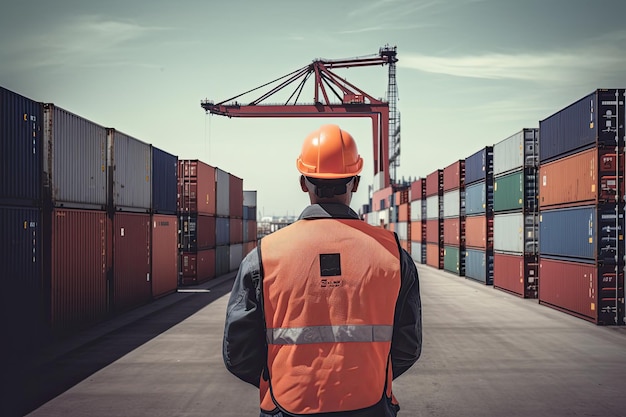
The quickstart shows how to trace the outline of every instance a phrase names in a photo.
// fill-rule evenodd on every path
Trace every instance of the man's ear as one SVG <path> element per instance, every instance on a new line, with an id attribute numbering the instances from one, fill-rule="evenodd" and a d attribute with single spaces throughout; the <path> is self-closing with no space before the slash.
<path id="1" fill-rule="evenodd" d="M 360 181 L 360 176 L 355 176 L 353 181 L 352 192 L 356 192 L 358 188 Z"/>
<path id="2" fill-rule="evenodd" d="M 303 192 L 307 192 L 309 191 L 308 186 L 307 186 L 305 177 L 302 174 L 300 177 L 300 182 L 301 188 Z"/>

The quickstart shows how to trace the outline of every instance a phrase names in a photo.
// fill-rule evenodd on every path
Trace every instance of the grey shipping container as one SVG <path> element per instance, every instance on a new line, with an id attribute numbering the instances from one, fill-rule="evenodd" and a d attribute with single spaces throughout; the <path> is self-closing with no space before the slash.
<path id="1" fill-rule="evenodd" d="M 177 210 L 177 198 L 178 170 L 178 157 L 156 147 L 151 145 L 152 153 L 152 175 L 151 179 L 152 187 L 152 198 L 151 209 L 153 213 L 168 214 L 175 214 Z"/>
<path id="2" fill-rule="evenodd" d="M 244 190 L 243 193 L 243 205 L 245 206 L 252 207 L 256 207 L 257 205 L 257 191 L 255 190 Z"/>
<path id="3" fill-rule="evenodd" d="M 623 146 L 624 135 L 625 89 L 598 89 L 543 120 L 539 122 L 540 134 L 540 161 L 545 162 L 567 154 L 576 152 L 592 146 Z"/>
<path id="4" fill-rule="evenodd" d="M 485 213 L 487 205 L 486 193 L 487 193 L 486 187 L 486 183 L 484 182 L 475 183 L 471 185 L 466 187 L 465 196 L 465 206 L 466 214 L 468 215 L 481 213 Z"/>
<path id="5" fill-rule="evenodd" d="M 444 192 L 443 199 L 443 217 L 446 218 L 453 217 L 460 217 L 462 206 L 464 210 L 465 202 L 465 191 L 461 192 L 461 191 L 458 187 L 457 189 L 449 191 Z"/>
<path id="6" fill-rule="evenodd" d="M 218 217 L 214 220 L 216 221 L 215 226 L 216 239 L 215 244 L 218 245 L 225 245 L 230 244 L 230 219 L 225 217 Z"/>
<path id="7" fill-rule="evenodd" d="M 493 176 L 493 146 L 488 146 L 473 154 L 465 159 L 465 183 L 466 187 L 475 182 L 487 180 L 489 176 Z"/>
<path id="8" fill-rule="evenodd" d="M 475 249 L 467 249 L 465 252 L 465 275 L 466 277 L 483 283 L 487 285 L 493 285 L 493 253 L 490 251 Z"/>
<path id="9" fill-rule="evenodd" d="M 518 212 L 494 215 L 494 250 L 498 251 L 507 252 L 532 254 L 536 253 L 538 230 L 535 218 L 532 214 L 528 215 L 521 212 Z"/>
<path id="10" fill-rule="evenodd" d="M 493 147 L 493 170 L 494 176 L 525 167 L 536 167 L 538 163 L 539 153 L 539 129 L 535 128 L 525 128 L 519 132 L 497 143 Z"/>
<path id="11" fill-rule="evenodd" d="M 2 160 L 0 166 L 0 203 L 21 206 L 39 206 L 41 202 L 41 186 L 43 123 L 43 104 L 22 96 L 4 88 L 0 87 L 0 153 Z"/>
<path id="12" fill-rule="evenodd" d="M 215 247 L 215 273 L 216 277 L 226 274 L 230 271 L 230 245 L 223 245 Z"/>
<path id="13" fill-rule="evenodd" d="M 411 245 L 411 256 L 414 261 L 418 263 L 423 264 L 425 263 L 425 246 L 426 245 L 421 242 L 412 240 Z"/>
<path id="14" fill-rule="evenodd" d="M 216 214 L 219 216 L 230 216 L 230 196 L 229 192 L 230 182 L 230 175 L 229 173 L 218 168 L 216 168 Z"/>
<path id="15" fill-rule="evenodd" d="M 57 207 L 98 209 L 102 210 L 106 209 L 108 201 L 107 176 L 107 133 L 105 128 L 90 121 L 52 104 L 46 103 L 44 107 L 44 175 L 43 182 L 45 204 L 49 203 Z"/>
<path id="16" fill-rule="evenodd" d="M 108 150 L 109 154 L 108 163 L 112 188 L 112 207 L 117 210 L 122 210 L 146 212 L 150 211 L 152 186 L 151 181 L 152 170 L 150 145 L 114 129 L 107 129 L 108 139 Z"/>

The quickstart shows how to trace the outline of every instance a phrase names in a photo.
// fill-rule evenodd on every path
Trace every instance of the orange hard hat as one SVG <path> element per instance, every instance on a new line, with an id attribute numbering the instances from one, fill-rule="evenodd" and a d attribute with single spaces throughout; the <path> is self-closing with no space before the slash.
<path id="1" fill-rule="evenodd" d="M 300 156 L 297 159 L 297 167 L 300 173 L 308 177 L 323 179 L 329 179 L 346 178 L 358 175 L 362 171 L 363 161 L 359 154 L 356 143 L 350 134 L 336 125 L 328 124 L 321 127 L 308 135 L 303 144 Z"/>

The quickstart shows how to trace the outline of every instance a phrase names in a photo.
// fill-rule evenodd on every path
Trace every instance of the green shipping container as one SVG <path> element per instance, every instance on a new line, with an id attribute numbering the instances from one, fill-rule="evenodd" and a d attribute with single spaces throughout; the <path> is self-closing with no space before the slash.
<path id="1" fill-rule="evenodd" d="M 451 272 L 457 275 L 462 275 L 462 269 L 460 263 L 460 251 L 459 247 L 451 246 L 444 246 L 444 270 Z"/>
<path id="2" fill-rule="evenodd" d="M 524 206 L 524 182 L 523 171 L 521 170 L 516 172 L 498 177 L 494 178 L 494 191 L 493 195 L 495 212 L 515 210 L 522 210 Z"/>

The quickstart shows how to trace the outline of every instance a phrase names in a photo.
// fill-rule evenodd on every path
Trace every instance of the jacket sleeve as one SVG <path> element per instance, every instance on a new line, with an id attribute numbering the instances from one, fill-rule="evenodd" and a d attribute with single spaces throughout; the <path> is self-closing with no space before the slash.
<path id="1" fill-rule="evenodd" d="M 414 262 L 406 250 L 401 249 L 401 269 L 402 279 L 400 291 L 395 311 L 391 351 L 393 374 L 394 380 L 405 372 L 420 358 L 422 345 L 422 326 L 420 293 L 418 272 Z"/>
<path id="2" fill-rule="evenodd" d="M 266 364 L 267 351 L 262 308 L 262 296 L 260 263 L 258 250 L 254 249 L 244 258 L 240 266 L 233 285 L 227 307 L 223 341 L 223 359 L 227 370 L 242 380 L 258 387 L 260 383 L 261 373 Z"/>

